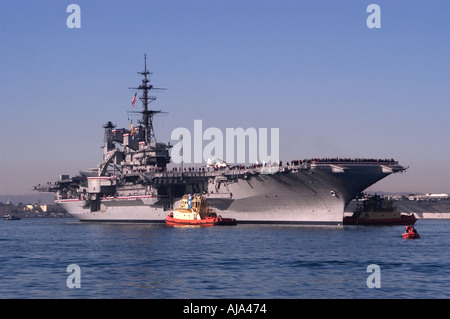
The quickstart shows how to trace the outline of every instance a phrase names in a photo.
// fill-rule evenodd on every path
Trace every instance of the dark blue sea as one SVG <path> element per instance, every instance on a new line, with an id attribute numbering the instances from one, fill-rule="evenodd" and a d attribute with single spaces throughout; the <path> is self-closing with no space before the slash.
<path id="1" fill-rule="evenodd" d="M 71 218 L 23 219 L 19 221 L 0 221 L 0 298 L 149 298 L 153 299 L 260 298 L 330 298 L 334 299 L 367 298 L 450 298 L 450 220 L 419 220 L 415 225 L 421 235 L 421 239 L 407 240 L 400 237 L 405 226 L 347 226 L 333 227 L 246 225 L 214 227 L 169 227 L 164 224 L 117 224 L 83 223 Z M 69 265 L 78 265 L 79 271 L 67 269 Z M 368 282 L 377 283 L 378 287 L 369 288 Z M 375 272 L 369 265 L 379 266 Z M 79 288 L 72 286 L 79 283 Z"/>

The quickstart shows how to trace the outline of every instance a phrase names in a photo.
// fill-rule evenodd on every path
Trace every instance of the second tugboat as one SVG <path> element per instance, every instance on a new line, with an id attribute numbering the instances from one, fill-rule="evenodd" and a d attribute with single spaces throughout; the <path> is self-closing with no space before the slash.
<path id="1" fill-rule="evenodd" d="M 168 225 L 194 225 L 203 226 L 226 225 L 237 225 L 235 218 L 223 218 L 212 211 L 212 209 L 207 206 L 205 197 L 198 194 L 193 195 L 184 195 L 180 202 L 180 207 L 169 214 L 165 220 Z"/>
<path id="2" fill-rule="evenodd" d="M 345 216 L 343 220 L 344 225 L 413 225 L 417 219 L 413 214 L 409 215 L 401 214 L 393 205 L 393 201 L 378 195 L 371 196 L 363 201 L 363 206 L 359 206 L 353 214 L 352 216 Z"/>

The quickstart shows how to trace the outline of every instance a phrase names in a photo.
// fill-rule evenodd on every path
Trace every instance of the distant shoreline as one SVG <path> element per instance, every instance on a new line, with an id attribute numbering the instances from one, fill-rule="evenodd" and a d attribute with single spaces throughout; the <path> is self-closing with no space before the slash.
<path id="1" fill-rule="evenodd" d="M 18 205 L 19 203 L 28 204 L 40 203 L 43 204 L 50 205 L 54 204 L 54 194 L 52 193 L 35 193 L 34 194 L 30 194 L 8 195 L 0 195 L 0 202 L 4 203 L 5 205 L 8 201 L 14 205 Z"/>

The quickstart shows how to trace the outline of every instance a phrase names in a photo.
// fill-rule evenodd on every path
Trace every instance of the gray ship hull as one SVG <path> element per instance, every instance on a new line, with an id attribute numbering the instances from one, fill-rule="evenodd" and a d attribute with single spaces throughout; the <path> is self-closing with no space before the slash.
<path id="1" fill-rule="evenodd" d="M 217 213 L 227 217 L 235 218 L 239 223 L 284 223 L 307 224 L 328 224 L 337 225 L 342 223 L 345 208 L 355 196 L 374 183 L 396 170 L 388 171 L 380 165 L 321 165 L 311 169 L 305 169 L 294 171 L 281 172 L 271 175 L 260 174 L 246 179 L 240 179 L 221 185 L 219 189 L 211 182 L 208 191 L 208 203 L 214 208 Z"/>
<path id="2" fill-rule="evenodd" d="M 346 163 L 342 164 L 326 164 L 312 165 L 305 168 L 300 167 L 285 169 L 277 169 L 274 173 L 266 174 L 253 170 L 236 172 L 235 178 L 231 177 L 220 179 L 205 175 L 205 182 L 208 183 L 206 196 L 208 204 L 219 214 L 225 217 L 235 218 L 240 223 L 322 224 L 338 225 L 342 223 L 345 208 L 356 195 L 379 180 L 394 172 L 404 170 L 402 166 L 397 165 L 388 167 L 384 165 L 370 164 Z M 91 211 L 85 200 L 62 200 L 58 201 L 68 212 L 81 221 L 148 222 L 154 223 L 163 222 L 169 212 L 165 208 L 163 199 L 156 197 L 137 196 L 137 197 L 102 199 L 99 211 Z"/>
<path id="3" fill-rule="evenodd" d="M 131 196 L 129 197 L 125 197 L 101 200 L 101 206 L 99 210 L 95 211 L 91 211 L 88 202 L 85 200 L 74 199 L 58 200 L 56 202 L 69 212 L 74 217 L 81 221 L 104 222 L 121 222 L 128 223 L 132 222 L 141 223 L 163 223 L 167 215 L 167 213 L 160 204 L 158 206 L 158 198 L 151 196 Z"/>

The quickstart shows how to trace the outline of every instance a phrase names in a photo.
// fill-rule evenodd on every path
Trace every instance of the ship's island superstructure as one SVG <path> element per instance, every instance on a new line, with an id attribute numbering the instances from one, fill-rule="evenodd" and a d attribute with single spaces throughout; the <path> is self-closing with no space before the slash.
<path id="1" fill-rule="evenodd" d="M 218 213 L 235 219 L 240 223 L 288 223 L 311 224 L 342 224 L 344 209 L 352 199 L 368 187 L 392 173 L 404 171 L 406 169 L 393 159 L 344 159 L 338 158 L 295 160 L 284 164 L 267 165 L 255 164 L 248 166 L 238 165 L 234 166 L 226 165 L 222 162 L 199 168 L 176 168 L 168 169 L 167 165 L 171 163 L 170 150 L 172 146 L 168 143 L 157 142 L 153 126 L 153 116 L 162 112 L 149 109 L 149 104 L 157 99 L 149 93 L 157 89 L 150 83 L 146 60 L 145 67 L 139 74 L 143 76 L 142 83 L 136 89 L 143 93 L 138 97 L 142 102 L 141 118 L 137 126 L 129 129 L 117 128 L 110 120 L 103 126 L 105 131 L 103 153 L 103 160 L 95 170 L 82 171 L 76 176 L 61 175 L 57 182 L 34 188 L 39 191 L 55 192 L 56 202 L 81 221 L 142 222 L 157 222 L 164 223 L 167 213 L 184 194 L 200 193 L 205 195 L 209 204 Z"/>

